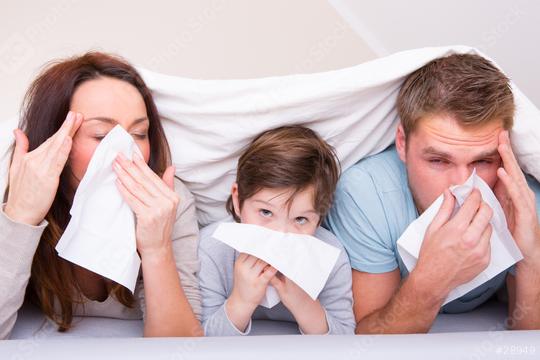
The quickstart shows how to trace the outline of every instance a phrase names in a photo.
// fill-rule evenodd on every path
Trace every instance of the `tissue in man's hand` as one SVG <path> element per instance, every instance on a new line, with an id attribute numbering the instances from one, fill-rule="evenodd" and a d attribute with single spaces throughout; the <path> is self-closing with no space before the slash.
<path id="1" fill-rule="evenodd" d="M 463 284 L 452 290 L 444 301 L 443 305 L 462 296 L 484 283 L 522 259 L 523 257 L 508 228 L 504 212 L 498 200 L 488 185 L 474 172 L 463 185 L 455 186 L 450 189 L 456 199 L 456 211 L 463 203 L 474 188 L 480 189 L 483 200 L 493 209 L 493 216 L 491 222 L 493 229 L 490 241 L 491 249 L 491 261 L 487 268 L 468 283 Z M 420 217 L 413 222 L 409 226 L 397 241 L 398 251 L 406 267 L 410 272 L 415 267 L 426 231 L 442 204 L 443 200 L 442 194 Z"/>
<path id="2" fill-rule="evenodd" d="M 338 259 L 340 250 L 312 236 L 299 234 L 277 232 L 257 225 L 236 223 L 222 223 L 215 230 L 212 237 L 230 246 L 236 250 L 256 257 L 271 265 L 304 290 L 315 301 L 326 284 L 329 275 Z M 280 300 L 276 290 L 269 286 L 265 297 L 260 305 L 270 308 L 276 305 Z"/>
<path id="3" fill-rule="evenodd" d="M 117 125 L 101 142 L 96 149 L 85 174 L 77 189 L 70 212 L 71 219 L 56 248 L 61 257 L 118 283 L 133 291 L 135 287 L 141 262 L 136 250 L 135 225 L 134 214 L 122 197 L 115 182 L 117 178 L 112 166 L 118 153 L 121 152 L 130 159 L 134 151 L 140 152 L 133 139 L 121 126 Z"/>

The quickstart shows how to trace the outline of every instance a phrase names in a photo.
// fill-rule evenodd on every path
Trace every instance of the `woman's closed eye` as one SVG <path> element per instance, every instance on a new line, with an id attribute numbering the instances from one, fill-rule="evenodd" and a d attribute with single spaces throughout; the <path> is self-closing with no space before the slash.
<path id="1" fill-rule="evenodd" d="M 148 135 L 145 133 L 133 133 L 132 136 L 133 137 L 137 140 L 144 140 L 146 139 Z M 95 140 L 100 141 L 104 139 L 107 134 L 97 134 L 91 137 L 95 139 Z"/>
<path id="2" fill-rule="evenodd" d="M 143 140 L 147 138 L 147 133 L 135 133 L 131 135 L 133 136 L 133 137 L 137 139 Z"/>

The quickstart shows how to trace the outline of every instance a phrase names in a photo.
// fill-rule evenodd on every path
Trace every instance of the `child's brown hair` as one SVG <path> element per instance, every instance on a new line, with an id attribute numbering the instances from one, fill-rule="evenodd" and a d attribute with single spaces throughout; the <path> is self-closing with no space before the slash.
<path id="1" fill-rule="evenodd" d="M 313 185 L 314 192 L 313 205 L 322 220 L 332 205 L 335 190 L 340 173 L 340 165 L 334 149 L 312 130 L 302 126 L 285 126 L 269 130 L 257 136 L 243 153 L 238 162 L 236 181 L 238 185 L 238 197 L 240 209 L 245 200 L 251 197 L 264 188 L 279 189 L 294 189 L 289 201 L 293 199 L 296 194 Z M 235 212 L 231 195 L 227 202 L 227 210 L 234 217 L 235 221 L 240 222 L 240 218 Z"/>

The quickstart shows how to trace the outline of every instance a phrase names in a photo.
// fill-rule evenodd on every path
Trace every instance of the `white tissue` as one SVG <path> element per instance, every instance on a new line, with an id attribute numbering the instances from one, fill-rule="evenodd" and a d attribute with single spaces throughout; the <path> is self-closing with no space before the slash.
<path id="1" fill-rule="evenodd" d="M 455 213 L 475 187 L 480 190 L 483 200 L 493 209 L 493 216 L 491 222 L 493 229 L 490 241 L 491 249 L 491 261 L 487 268 L 469 282 L 461 285 L 451 291 L 445 300 L 443 305 L 464 295 L 513 265 L 522 259 L 523 257 L 508 228 L 504 212 L 499 202 L 489 186 L 478 176 L 475 170 L 464 184 L 450 188 L 457 201 Z M 413 222 L 409 226 L 397 241 L 398 251 L 409 272 L 415 267 L 426 231 L 442 204 L 443 200 L 442 194 L 422 215 Z"/>
<path id="2" fill-rule="evenodd" d="M 115 183 L 117 176 L 113 170 L 112 165 L 118 153 L 122 152 L 130 160 L 134 151 L 141 153 L 133 139 L 121 126 L 117 125 L 101 142 L 96 149 L 85 174 L 77 189 L 70 212 L 71 219 L 56 247 L 59 256 L 71 262 L 114 281 L 124 286 L 133 292 L 135 287 L 141 262 L 136 250 L 135 223 L 134 215 L 131 209 L 123 199 Z"/>
<path id="3" fill-rule="evenodd" d="M 211 236 L 240 252 L 249 254 L 258 258 L 271 265 L 300 287 L 315 301 L 324 287 L 333 268 L 338 259 L 340 253 L 339 249 L 312 236 L 299 234 L 277 232 L 257 225 L 236 223 L 221 223 Z M 265 297 L 260 305 L 265 307 L 271 308 L 281 301 L 274 287 L 269 286 Z"/>

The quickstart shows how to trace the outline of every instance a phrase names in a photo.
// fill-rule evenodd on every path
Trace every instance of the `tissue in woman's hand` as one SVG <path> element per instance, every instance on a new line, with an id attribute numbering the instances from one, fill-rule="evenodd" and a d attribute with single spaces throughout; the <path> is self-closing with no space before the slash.
<path id="1" fill-rule="evenodd" d="M 469 282 L 459 286 L 450 292 L 443 305 L 464 295 L 475 288 L 486 282 L 522 259 L 523 257 L 508 228 L 504 212 L 499 202 L 489 186 L 474 172 L 463 185 L 455 186 L 450 189 L 456 199 L 456 210 L 461 207 L 464 202 L 474 188 L 479 189 L 483 200 L 493 209 L 493 216 L 490 222 L 493 228 L 490 244 L 491 248 L 491 261 L 486 269 Z M 397 241 L 398 251 L 409 272 L 415 267 L 426 231 L 444 201 L 442 194 L 422 215 L 413 222 L 409 226 Z"/>
<path id="2" fill-rule="evenodd" d="M 340 254 L 340 250 L 312 236 L 299 234 L 277 232 L 257 225 L 236 223 L 221 223 L 211 236 L 240 252 L 249 254 L 258 258 L 271 265 L 304 290 L 315 301 L 325 285 L 330 274 Z M 269 286 L 265 297 L 260 305 L 270 308 L 276 305 L 280 300 L 276 290 Z"/>
<path id="3" fill-rule="evenodd" d="M 115 183 L 117 176 L 113 170 L 112 165 L 118 153 L 122 152 L 127 158 L 131 158 L 134 151 L 140 153 L 138 148 L 133 139 L 121 126 L 117 125 L 101 142 L 96 149 L 85 174 L 76 191 L 70 212 L 71 219 L 56 247 L 59 256 L 71 262 L 114 281 L 124 286 L 133 292 L 136 284 L 140 266 L 140 259 L 136 251 L 135 222 L 134 214 L 128 205 L 123 199 Z"/>

